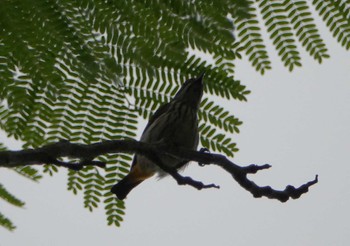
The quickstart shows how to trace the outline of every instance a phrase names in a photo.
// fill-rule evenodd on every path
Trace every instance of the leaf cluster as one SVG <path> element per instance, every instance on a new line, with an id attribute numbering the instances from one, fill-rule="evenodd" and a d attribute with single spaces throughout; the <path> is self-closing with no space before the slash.
<path id="1" fill-rule="evenodd" d="M 242 122 L 226 109 L 209 99 L 209 95 L 246 102 L 249 91 L 235 76 L 235 61 L 245 55 L 260 74 L 271 69 L 271 63 L 264 39 L 267 33 L 285 66 L 291 70 L 301 65 L 300 45 L 319 63 L 328 57 L 327 49 L 320 35 L 312 15 L 312 7 L 322 18 L 336 39 L 346 48 L 350 48 L 349 5 L 346 1 L 290 0 L 277 1 L 257 0 L 160 1 L 156 0 L 83 0 L 79 1 L 59 0 L 55 1 L 39 0 L 24 1 L 2 0 L 0 10 L 0 128 L 9 135 L 24 142 L 24 148 L 35 147 L 65 139 L 73 142 L 90 143 L 111 139 L 135 139 L 140 119 L 147 119 L 163 103 L 169 101 L 184 81 L 205 71 L 205 95 L 199 115 L 202 146 L 230 155 L 238 149 L 229 134 L 238 133 Z M 109 224 L 119 225 L 124 215 L 124 204 L 116 200 L 109 191 L 110 187 L 128 172 L 131 157 L 127 154 L 102 156 L 100 160 L 110 163 L 104 172 L 88 166 L 78 173 L 69 171 L 67 181 L 68 189 L 74 193 L 82 192 L 84 196 L 84 206 L 91 211 L 102 204 Z M 22 168 L 14 171 L 32 179 L 37 179 L 38 175 L 34 169 Z M 56 166 L 45 165 L 44 172 L 53 175 L 57 170 Z M 197 52 L 211 55 L 213 61 L 209 65 Z M 1 225 L 12 228 L 7 218 L 1 215 Z M 1 196 L 10 197 L 4 190 Z"/>
<path id="2" fill-rule="evenodd" d="M 2 201 L 10 204 L 17 207 L 21 207 L 21 208 L 26 204 L 21 200 L 19 199 L 5 188 L 3 184 L 0 183 L 0 197 Z M 30 180 L 34 181 L 38 181 L 41 177 L 42 176 L 38 174 L 38 171 L 30 166 L 24 166 L 22 167 L 18 167 L 11 169 L 20 175 Z M 16 227 L 11 220 L 4 215 L 2 211 L 0 211 L 0 226 L 2 226 L 7 229 L 11 231 L 15 229 Z M 6 150 L 6 149 L 1 142 L 0 145 L 0 151 L 2 151 Z"/>
<path id="3" fill-rule="evenodd" d="M 265 31 L 271 41 L 284 65 L 291 71 L 296 67 L 301 67 L 301 55 L 298 46 L 302 46 L 310 56 L 320 63 L 325 59 L 329 57 L 328 51 L 324 42 L 320 35 L 313 16 L 313 11 L 316 11 L 323 19 L 335 38 L 345 47 L 349 49 L 349 4 L 342 0 L 330 1 L 283 0 L 285 1 L 250 0 L 249 14 L 250 18 L 245 18 L 237 17 L 233 20 L 236 27 L 236 33 L 242 50 L 244 50 L 250 62 L 260 73 L 264 74 L 266 70 L 271 69 L 271 63 L 264 40 Z"/>
<path id="4" fill-rule="evenodd" d="M 249 92 L 242 84 L 227 73 L 233 71 L 233 61 L 237 56 L 237 45 L 234 41 L 233 32 L 233 23 L 222 13 L 246 14 L 247 5 L 245 1 L 198 1 L 194 4 L 187 1 L 105 1 L 99 0 L 67 1 L 63 0 L 51 2 L 45 0 L 25 1 L 4 0 L 1 4 L 0 13 L 0 128 L 25 143 L 24 148 L 36 147 L 63 139 L 75 142 L 90 143 L 110 139 L 135 139 L 140 118 L 148 119 L 154 110 L 170 99 L 186 79 L 197 76 L 201 71 L 206 70 L 206 93 L 223 97 L 244 100 Z M 83 192 L 84 206 L 91 211 L 103 204 L 107 218 L 108 224 L 119 225 L 124 213 L 124 204 L 116 200 L 109 191 L 110 187 L 128 172 L 131 156 L 127 154 L 102 156 L 100 160 L 108 162 L 107 168 L 102 171 L 90 166 L 78 172 L 68 171 L 67 188 L 74 193 Z M 225 119 L 216 121 L 215 125 L 211 127 L 212 115 L 221 114 L 212 104 L 209 109 L 204 109 L 201 128 L 203 133 L 202 145 L 220 150 L 234 150 L 235 145 L 229 137 L 225 137 L 218 130 L 226 131 L 239 127 L 234 116 L 225 115 Z M 199 57 L 188 55 L 189 48 L 211 53 L 217 61 L 218 67 L 208 65 Z M 46 165 L 43 172 L 53 175 L 58 170 L 56 166 Z"/>

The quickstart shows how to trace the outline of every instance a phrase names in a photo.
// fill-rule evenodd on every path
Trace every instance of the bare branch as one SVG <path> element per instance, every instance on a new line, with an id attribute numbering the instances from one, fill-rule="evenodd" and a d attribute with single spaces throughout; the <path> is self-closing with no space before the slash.
<path id="1" fill-rule="evenodd" d="M 194 151 L 182 148 L 176 148 L 172 146 L 159 145 L 149 144 L 133 140 L 111 140 L 87 145 L 83 144 L 71 143 L 68 141 L 62 141 L 44 146 L 40 148 L 16 151 L 4 151 L 0 152 L 0 167 L 13 167 L 26 165 L 43 164 L 52 164 L 72 169 L 77 171 L 81 169 L 85 166 L 91 165 L 100 167 L 104 167 L 105 163 L 97 161 L 93 161 L 97 156 L 109 153 L 137 153 L 145 156 L 154 162 L 162 169 L 169 174 L 181 185 L 190 185 L 198 189 L 209 188 L 219 188 L 219 186 L 212 184 L 204 184 L 189 177 L 185 177 L 179 174 L 176 169 L 170 168 L 164 165 L 159 157 L 159 154 L 166 154 L 174 156 L 185 161 L 195 161 L 203 165 L 213 164 L 219 166 L 228 172 L 238 183 L 255 197 L 265 197 L 278 200 L 284 202 L 290 198 L 297 199 L 303 194 L 308 192 L 309 187 L 317 183 L 318 179 L 317 174 L 315 179 L 302 185 L 298 188 L 289 185 L 282 191 L 272 189 L 270 186 L 260 187 L 246 177 L 249 174 L 253 174 L 271 167 L 269 164 L 261 165 L 257 165 L 253 164 L 241 167 L 227 159 L 224 155 L 208 153 L 204 151 Z M 65 157 L 81 160 L 76 163 L 72 163 L 61 161 L 61 159 Z"/>

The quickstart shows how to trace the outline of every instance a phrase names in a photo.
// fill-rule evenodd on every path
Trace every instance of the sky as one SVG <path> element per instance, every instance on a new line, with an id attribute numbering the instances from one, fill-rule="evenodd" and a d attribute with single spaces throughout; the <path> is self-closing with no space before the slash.
<path id="1" fill-rule="evenodd" d="M 349 213 L 350 201 L 350 109 L 350 55 L 333 40 L 328 32 L 321 32 L 326 41 L 331 57 L 320 65 L 303 53 L 303 67 L 290 72 L 280 63 L 274 50 L 270 49 L 273 69 L 262 76 L 255 72 L 245 58 L 236 67 L 236 77 L 252 91 L 247 102 L 230 101 L 223 104 L 245 123 L 240 127 L 241 133 L 232 136 L 240 150 L 232 160 L 241 165 L 270 163 L 272 168 L 249 177 L 259 185 L 270 185 L 277 189 L 283 189 L 288 184 L 299 186 L 319 175 L 319 183 L 311 187 L 309 192 L 298 199 L 282 203 L 264 198 L 257 199 L 238 185 L 227 173 L 215 166 L 200 167 L 194 162 L 183 173 L 199 180 L 220 185 L 220 189 L 197 190 L 187 186 L 178 186 L 174 180 L 167 178 L 158 181 L 154 179 L 145 182 L 130 193 L 126 201 L 126 215 L 120 228 L 107 226 L 103 209 L 91 213 L 84 209 L 81 195 L 76 196 L 66 190 L 66 178 L 64 170 L 53 177 L 44 177 L 39 184 L 27 180 L 5 169 L 0 170 L 0 180 L 8 189 L 26 202 L 25 209 L 15 208 L 1 201 L 0 208 L 17 226 L 16 232 L 10 232 L 0 227 L 0 246 L 33 245 L 37 246 L 84 245 L 124 246 L 133 245 L 199 245 L 203 246 L 228 245 L 349 245 L 350 217 Z M 11 141 L 6 142 L 13 148 L 17 145 Z"/>

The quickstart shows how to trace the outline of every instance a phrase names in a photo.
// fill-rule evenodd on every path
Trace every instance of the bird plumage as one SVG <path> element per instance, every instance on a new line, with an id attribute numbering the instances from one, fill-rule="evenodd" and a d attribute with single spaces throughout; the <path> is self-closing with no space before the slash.
<path id="1" fill-rule="evenodd" d="M 199 136 L 198 133 L 198 122 L 197 115 L 203 91 L 203 84 L 202 82 L 203 74 L 199 78 L 188 80 L 184 83 L 173 99 L 168 103 L 161 106 L 153 115 L 150 119 L 142 134 L 140 141 L 153 144 L 160 143 L 175 146 L 179 146 L 195 150 L 198 145 Z M 116 195 L 118 199 L 122 200 L 127 196 L 130 191 L 146 179 L 152 176 L 157 172 L 160 178 L 166 175 L 157 165 L 153 163 L 144 156 L 136 154 L 134 157 L 130 172 L 120 181 L 112 187 L 111 191 Z M 183 160 L 167 155 L 161 155 L 160 157 L 164 165 L 178 169 L 184 167 L 187 162 Z"/>

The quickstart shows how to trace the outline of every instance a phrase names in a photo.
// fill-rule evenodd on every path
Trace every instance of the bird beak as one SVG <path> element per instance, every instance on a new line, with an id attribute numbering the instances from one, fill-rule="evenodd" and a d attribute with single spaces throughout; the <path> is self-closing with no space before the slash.
<path id="1" fill-rule="evenodd" d="M 202 72 L 199 77 L 198 76 L 196 80 L 198 81 L 202 81 L 205 74 L 205 72 Z"/>

